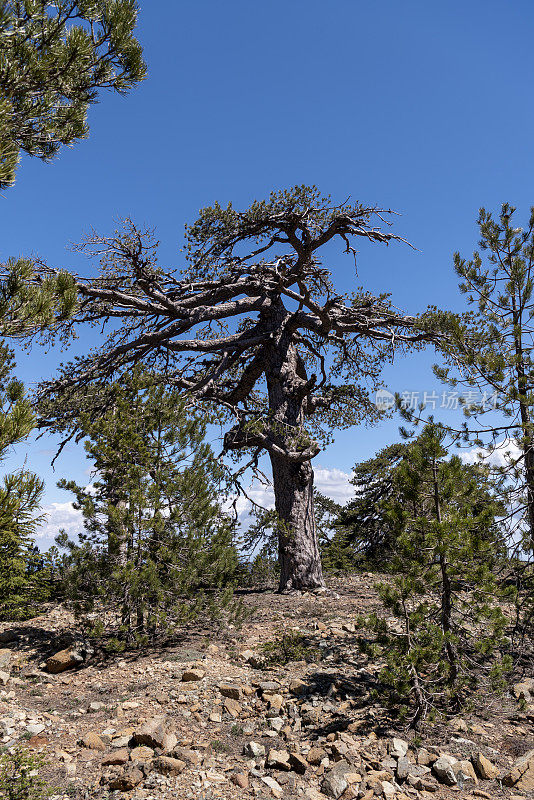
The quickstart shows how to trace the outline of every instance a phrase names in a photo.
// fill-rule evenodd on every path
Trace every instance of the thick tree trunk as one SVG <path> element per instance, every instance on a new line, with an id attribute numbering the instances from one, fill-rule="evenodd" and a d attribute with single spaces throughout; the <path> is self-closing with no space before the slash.
<path id="1" fill-rule="evenodd" d="M 276 448 L 271 448 L 269 453 L 272 466 L 275 506 L 280 522 L 279 539 L 280 591 L 313 590 L 324 588 L 324 584 L 315 523 L 313 496 L 313 471 L 310 457 L 304 454 L 311 443 L 305 429 L 304 400 L 309 390 L 305 364 L 294 343 L 291 325 L 292 314 L 284 308 L 283 303 L 279 300 L 266 310 L 264 318 L 274 332 L 280 332 L 273 336 L 265 371 L 268 395 L 271 439 Z"/>
<path id="2" fill-rule="evenodd" d="M 282 524 L 279 534 L 279 554 L 280 576 L 279 591 L 306 590 L 315 590 L 325 587 L 322 570 L 315 521 L 313 499 L 313 470 L 310 462 L 296 463 L 271 455 L 276 510 Z"/>

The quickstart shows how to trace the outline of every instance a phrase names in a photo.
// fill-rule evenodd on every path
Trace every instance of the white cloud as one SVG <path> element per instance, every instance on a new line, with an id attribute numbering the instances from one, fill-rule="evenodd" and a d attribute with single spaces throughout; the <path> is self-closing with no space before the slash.
<path id="1" fill-rule="evenodd" d="M 41 527 L 36 533 L 35 537 L 39 546 L 44 549 L 52 544 L 55 538 L 61 529 L 65 530 L 70 538 L 76 538 L 77 534 L 82 530 L 83 524 L 82 512 L 74 509 L 72 502 L 54 502 L 44 507 L 43 512 L 46 516 L 46 520 Z"/>
<path id="2" fill-rule="evenodd" d="M 230 514 L 237 514 L 238 523 L 241 527 L 246 529 L 253 521 L 251 514 L 252 502 L 263 508 L 268 509 L 274 508 L 274 494 L 271 486 L 261 484 L 258 480 L 243 489 L 247 496 L 242 495 L 229 497 L 224 506 Z"/>
<path id="3" fill-rule="evenodd" d="M 508 439 L 497 442 L 492 452 L 488 453 L 485 449 L 476 447 L 461 454 L 460 457 L 464 463 L 471 464 L 483 462 L 487 463 L 493 466 L 505 466 L 510 463 L 510 459 L 515 460 L 521 455 L 521 450 L 516 443 Z"/>
<path id="4" fill-rule="evenodd" d="M 352 475 L 336 468 L 331 469 L 318 467 L 315 471 L 315 483 L 320 492 L 340 504 L 344 504 L 354 497 L 354 488 L 350 482 Z"/>

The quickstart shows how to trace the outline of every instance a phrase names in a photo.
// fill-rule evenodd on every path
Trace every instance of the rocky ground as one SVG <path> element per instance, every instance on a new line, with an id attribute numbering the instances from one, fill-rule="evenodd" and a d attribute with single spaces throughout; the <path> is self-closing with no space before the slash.
<path id="1" fill-rule="evenodd" d="M 46 764 L 41 770 L 55 798 L 160 800 L 164 798 L 283 798 L 363 800 L 379 797 L 394 800 L 433 798 L 508 798 L 518 800 L 534 797 L 534 678 L 523 675 L 505 698 L 481 697 L 476 712 L 442 723 L 427 724 L 417 736 L 393 718 L 373 695 L 380 667 L 358 651 L 354 625 L 355 616 L 378 606 L 371 575 L 361 575 L 343 581 L 336 588 L 340 598 L 319 596 L 285 597 L 269 592 L 245 593 L 243 602 L 252 612 L 241 628 L 185 632 L 181 640 L 168 647 L 139 654 L 102 657 L 86 655 L 72 644 L 76 626 L 61 607 L 23 624 L 4 625 L 0 630 L 0 744 L 4 749 L 22 745 L 42 755 Z M 266 667 L 262 645 L 285 632 L 298 637 L 298 661 Z"/>

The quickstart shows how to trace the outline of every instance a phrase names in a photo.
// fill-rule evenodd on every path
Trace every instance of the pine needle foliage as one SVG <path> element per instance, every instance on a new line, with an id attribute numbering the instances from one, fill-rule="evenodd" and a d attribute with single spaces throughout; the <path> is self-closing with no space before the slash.
<path id="1" fill-rule="evenodd" d="M 525 227 L 518 226 L 514 217 L 516 209 L 504 203 L 498 219 L 483 208 L 479 212 L 480 249 L 474 252 L 471 259 L 465 259 L 457 252 L 454 259 L 455 270 L 460 280 L 459 289 L 466 298 L 470 309 L 449 332 L 446 366 L 434 367 L 438 377 L 454 386 L 462 384 L 472 387 L 475 400 L 463 403 L 467 420 L 463 432 L 490 455 L 501 450 L 502 471 L 510 480 L 508 503 L 512 504 L 524 535 L 522 541 L 525 552 L 532 551 L 534 539 L 534 363 L 532 355 L 534 343 L 534 206 Z"/>
<path id="2" fill-rule="evenodd" d="M 416 439 L 408 445 L 404 457 L 390 476 L 395 486 L 392 498 L 386 505 L 385 512 L 394 535 L 394 545 L 390 568 L 392 579 L 378 586 L 380 596 L 388 615 L 387 619 L 375 616 L 366 621 L 376 631 L 378 647 L 386 662 L 381 678 L 391 700 L 400 705 L 415 727 L 431 710 L 455 713 L 468 699 L 472 691 L 480 685 L 496 687 L 511 662 L 503 655 L 504 637 L 507 621 L 499 605 L 495 568 L 503 554 L 496 519 L 504 510 L 483 467 L 463 464 L 457 455 L 449 457 L 446 445 L 447 430 L 430 420 Z"/>
<path id="3" fill-rule="evenodd" d="M 39 770 L 43 765 L 42 757 L 22 748 L 18 747 L 11 751 L 7 751 L 0 754 L 0 797 L 6 800 L 44 800 L 52 795 L 52 789 L 47 789 L 44 781 L 39 775 Z"/>
<path id="4" fill-rule="evenodd" d="M 505 202 L 497 215 L 481 207 L 477 221 L 480 233 L 479 246 L 470 259 L 455 253 L 454 264 L 461 292 L 466 298 L 469 310 L 460 317 L 436 311 L 433 316 L 434 324 L 440 324 L 447 333 L 444 365 L 435 366 L 437 376 L 454 387 L 465 385 L 474 398 L 463 404 L 467 419 L 463 427 L 464 438 L 477 446 L 486 458 L 491 457 L 498 464 L 495 468 L 505 483 L 509 525 L 508 548 L 515 558 L 511 562 L 510 585 L 514 584 L 517 615 L 514 638 L 524 642 L 532 637 L 534 614 L 534 278 L 534 206 L 522 225 L 516 217 L 516 208 Z"/>
<path id="5" fill-rule="evenodd" d="M 137 18 L 137 4 L 132 0 L 56 0 L 52 2 L 45 0 L 0 0 L 0 188 L 6 188 L 14 183 L 21 152 L 48 161 L 56 155 L 62 145 L 68 145 L 88 136 L 87 112 L 89 106 L 97 101 L 99 89 L 111 89 L 124 94 L 145 77 L 146 69 L 142 56 L 142 49 L 134 34 Z"/>
<path id="6" fill-rule="evenodd" d="M 43 558 L 35 546 L 33 537 L 43 518 L 38 512 L 44 486 L 43 481 L 35 474 L 25 469 L 6 475 L 0 487 L 0 619 L 24 619 L 39 611 L 40 605 L 47 597 L 49 591 L 47 570 Z"/>
<path id="7" fill-rule="evenodd" d="M 41 561 L 35 549 L 33 535 L 42 519 L 38 512 L 43 486 L 42 480 L 29 470 L 24 468 L 4 476 L 0 485 L 0 619 L 18 619 L 32 614 L 36 602 L 43 599 L 45 594 L 44 573 L 40 567 Z M 34 416 L 29 402 L 25 395 L 22 383 L 12 376 L 14 364 L 12 351 L 4 343 L 0 343 L 0 461 L 6 458 L 14 446 L 24 440 L 34 427 Z"/>
<path id="8" fill-rule="evenodd" d="M 109 388 L 108 410 L 94 419 L 84 412 L 79 421 L 86 438 L 85 449 L 95 468 L 93 483 L 84 487 L 63 479 L 58 486 L 75 493 L 75 507 L 83 511 L 84 529 L 77 542 L 69 541 L 63 533 L 57 540 L 69 553 L 65 582 L 67 596 L 77 613 L 87 615 L 102 610 L 97 618 L 109 620 L 108 632 L 117 628 L 117 643 L 142 645 L 156 636 L 166 634 L 179 624 L 203 615 L 216 616 L 227 610 L 236 610 L 232 595 L 236 558 L 231 521 L 222 511 L 218 493 L 223 483 L 223 473 L 210 447 L 205 441 L 206 419 L 188 410 L 184 399 L 153 381 L 138 369 Z"/>
<path id="9" fill-rule="evenodd" d="M 395 443 L 388 446 L 371 458 L 356 464 L 353 469 L 351 483 L 354 487 L 354 498 L 339 510 L 334 519 L 332 526 L 334 534 L 325 544 L 323 557 L 345 569 L 362 568 L 365 564 L 370 568 L 380 567 L 387 570 L 394 543 L 394 533 L 391 522 L 386 513 L 386 506 L 392 499 L 396 486 L 393 476 L 394 472 L 406 450 L 407 445 L 403 443 Z"/>

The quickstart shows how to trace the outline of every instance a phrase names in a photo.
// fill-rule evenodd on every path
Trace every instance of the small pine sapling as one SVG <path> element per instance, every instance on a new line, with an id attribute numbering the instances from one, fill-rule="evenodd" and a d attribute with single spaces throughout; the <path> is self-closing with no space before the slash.
<path id="1" fill-rule="evenodd" d="M 483 684 L 496 687 L 511 663 L 502 649 L 507 620 L 499 605 L 495 567 L 503 552 L 496 518 L 505 511 L 496 496 L 487 471 L 480 465 L 464 464 L 458 456 L 449 457 L 446 446 L 447 430 L 431 420 L 407 448 L 403 458 L 391 476 L 397 488 L 386 510 L 395 534 L 395 545 L 391 563 L 392 579 L 379 585 L 379 594 L 389 617 L 372 616 L 367 622 L 377 633 L 376 643 L 386 662 L 381 677 L 391 699 L 407 715 L 412 710 L 411 724 L 415 727 L 430 711 L 457 712 L 475 688 Z"/>
<path id="2" fill-rule="evenodd" d="M 109 408 L 95 420 L 82 412 L 79 422 L 86 437 L 86 452 L 95 465 L 94 479 L 91 485 L 83 487 L 72 481 L 61 481 L 59 486 L 76 494 L 76 506 L 83 513 L 84 529 L 77 542 L 69 541 L 63 533 L 57 543 L 67 548 L 66 593 L 76 611 L 85 616 L 101 607 L 117 630 L 116 645 L 144 643 L 156 635 L 169 632 L 178 624 L 203 615 L 215 615 L 233 606 L 233 578 L 237 561 L 231 520 L 221 509 L 218 493 L 221 489 L 223 473 L 209 445 L 205 442 L 206 420 L 187 410 L 185 401 L 174 391 L 166 389 L 136 369 L 130 377 L 108 387 Z"/>

